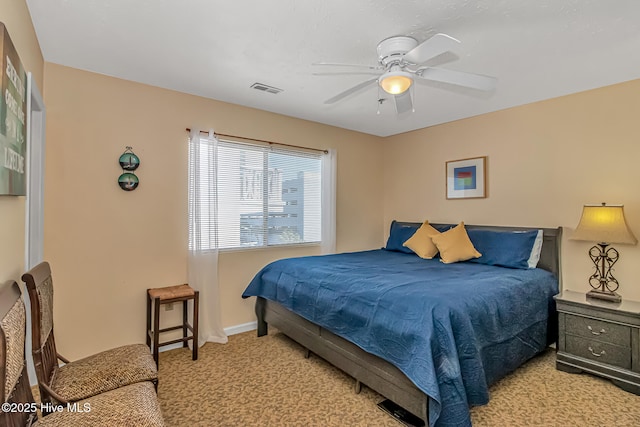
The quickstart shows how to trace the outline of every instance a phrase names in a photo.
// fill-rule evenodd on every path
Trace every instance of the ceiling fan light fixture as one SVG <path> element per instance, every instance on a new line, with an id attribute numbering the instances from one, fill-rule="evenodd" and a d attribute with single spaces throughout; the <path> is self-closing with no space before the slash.
<path id="1" fill-rule="evenodd" d="M 391 71 L 384 74 L 380 77 L 378 82 L 381 88 L 386 92 L 392 95 L 397 95 L 401 94 L 405 92 L 411 87 L 413 80 L 410 74 L 402 71 Z"/>

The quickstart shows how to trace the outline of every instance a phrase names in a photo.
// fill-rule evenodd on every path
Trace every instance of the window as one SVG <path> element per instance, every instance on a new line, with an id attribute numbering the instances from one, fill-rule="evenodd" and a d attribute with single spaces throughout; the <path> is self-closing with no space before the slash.
<path id="1" fill-rule="evenodd" d="M 226 141 L 217 141 L 212 138 L 200 137 L 197 149 L 190 145 L 190 186 L 199 185 L 199 201 L 195 209 L 204 217 L 215 211 L 217 219 L 200 228 L 196 233 L 190 232 L 190 248 L 195 237 L 201 239 L 200 246 L 215 248 L 217 239 L 217 248 L 244 248 L 306 243 L 320 243 L 322 236 L 322 153 L 302 151 Z M 200 155 L 193 155 L 196 150 Z"/>

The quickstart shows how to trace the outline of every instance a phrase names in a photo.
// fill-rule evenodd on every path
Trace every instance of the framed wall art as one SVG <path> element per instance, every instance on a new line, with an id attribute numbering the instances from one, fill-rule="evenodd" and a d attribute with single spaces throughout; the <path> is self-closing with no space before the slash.
<path id="1" fill-rule="evenodd" d="M 475 198 L 486 198 L 486 162 L 487 156 L 471 158 L 446 162 L 446 199 Z"/>
<path id="2" fill-rule="evenodd" d="M 27 75 L 16 50 L 3 23 L 0 23 L 0 71 L 2 75 L 0 79 L 0 157 L 0 195 L 11 195 L 22 196 L 26 195 L 26 141 Z"/>

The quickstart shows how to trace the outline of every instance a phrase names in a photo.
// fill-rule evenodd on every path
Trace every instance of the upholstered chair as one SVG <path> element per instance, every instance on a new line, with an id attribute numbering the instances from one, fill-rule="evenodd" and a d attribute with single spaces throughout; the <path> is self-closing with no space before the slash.
<path id="1" fill-rule="evenodd" d="M 33 398 L 26 369 L 25 356 L 26 314 L 19 287 L 15 281 L 10 281 L 0 285 L 0 401 L 4 404 L 15 405 L 33 401 Z M 36 420 L 36 413 L 35 408 L 13 408 L 9 407 L 9 411 L 3 404 L 0 414 L 0 426 L 29 426 Z"/>
<path id="2" fill-rule="evenodd" d="M 126 426 L 160 427 L 165 425 L 152 382 L 141 382 L 123 387 L 76 402 L 70 407 L 76 410 L 71 410 L 65 405 L 60 406 L 60 412 L 56 411 L 37 421 L 37 410 L 42 408 L 40 404 L 35 402 L 29 383 L 25 360 L 26 313 L 19 287 L 15 281 L 10 281 L 0 285 L 0 402 L 10 406 L 3 405 L 0 411 L 0 426 L 13 427 L 37 426 L 62 427 L 88 426 L 99 427 Z"/>
<path id="3" fill-rule="evenodd" d="M 26 283 L 31 304 L 32 328 L 32 353 L 41 396 L 42 402 L 62 403 L 73 402 L 128 385 L 144 381 L 151 381 L 157 389 L 157 368 L 149 349 L 145 344 L 135 344 L 118 347 L 75 361 L 70 361 L 58 354 L 55 343 L 53 319 L 53 283 L 50 266 L 47 262 L 42 262 L 24 274 L 21 279 Z M 65 362 L 63 366 L 59 366 L 59 361 Z"/>

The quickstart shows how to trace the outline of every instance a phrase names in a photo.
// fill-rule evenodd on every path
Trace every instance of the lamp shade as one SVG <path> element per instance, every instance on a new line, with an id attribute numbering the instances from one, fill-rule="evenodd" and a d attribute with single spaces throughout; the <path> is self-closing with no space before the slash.
<path id="1" fill-rule="evenodd" d="M 390 94 L 395 95 L 401 94 L 405 92 L 409 89 L 413 82 L 410 74 L 405 72 L 392 70 L 382 75 L 379 80 L 379 84 L 382 89 L 386 92 Z"/>
<path id="2" fill-rule="evenodd" d="M 577 240 L 611 244 L 616 243 L 636 244 L 637 240 L 626 224 L 623 208 L 623 205 L 605 205 L 604 203 L 600 205 L 584 205 L 582 215 L 580 221 L 570 240 Z"/>

